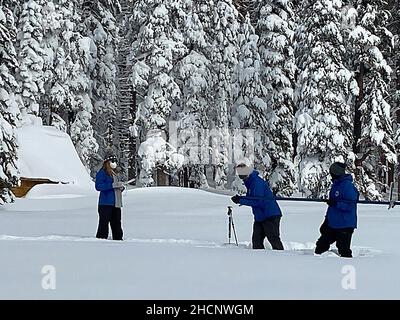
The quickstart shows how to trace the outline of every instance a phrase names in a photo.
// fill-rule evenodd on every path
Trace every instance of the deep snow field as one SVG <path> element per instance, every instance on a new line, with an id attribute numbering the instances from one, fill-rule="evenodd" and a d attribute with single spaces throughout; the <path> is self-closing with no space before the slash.
<path id="1" fill-rule="evenodd" d="M 400 299 L 400 243 L 399 239 L 400 207 L 388 211 L 385 206 L 359 205 L 359 227 L 353 236 L 353 259 L 340 258 L 331 251 L 321 256 L 314 256 L 312 249 L 319 234 L 318 230 L 324 216 L 326 205 L 294 202 L 279 202 L 284 213 L 281 226 L 282 239 L 286 250 L 282 252 L 267 250 L 251 250 L 249 245 L 252 229 L 252 216 L 250 208 L 234 206 L 233 215 L 240 246 L 227 245 L 227 205 L 232 205 L 229 196 L 191 189 L 165 187 L 127 190 L 124 194 L 123 225 L 125 242 L 94 239 L 97 225 L 97 195 L 71 198 L 53 197 L 40 197 L 20 200 L 0 209 L 0 250 L 2 259 L 0 265 L 0 299 Z M 42 286 L 42 267 L 51 265 L 55 269 L 55 289 L 44 290 Z M 344 289 L 342 283 L 350 267 L 354 276 L 352 281 L 354 289 Z"/>

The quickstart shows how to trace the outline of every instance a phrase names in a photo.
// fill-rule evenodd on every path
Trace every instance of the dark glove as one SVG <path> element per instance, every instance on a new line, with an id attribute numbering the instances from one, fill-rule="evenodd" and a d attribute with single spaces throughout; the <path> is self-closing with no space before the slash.
<path id="1" fill-rule="evenodd" d="M 333 199 L 329 199 L 325 202 L 329 205 L 328 206 L 332 207 L 336 206 L 337 202 L 337 201 Z"/>
<path id="2" fill-rule="evenodd" d="M 240 200 L 241 197 L 238 195 L 234 195 L 236 196 L 231 197 L 231 199 L 235 204 L 239 204 Z"/>

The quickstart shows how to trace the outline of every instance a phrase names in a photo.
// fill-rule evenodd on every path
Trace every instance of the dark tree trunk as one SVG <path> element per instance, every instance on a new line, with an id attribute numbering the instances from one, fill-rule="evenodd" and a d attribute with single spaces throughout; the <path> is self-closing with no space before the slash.
<path id="1" fill-rule="evenodd" d="M 137 147 L 138 149 L 137 143 L 137 139 L 131 133 L 129 136 L 129 154 L 130 156 L 128 160 L 128 175 L 130 179 L 135 178 L 136 180 L 137 176 Z M 135 119 L 137 110 L 137 100 L 136 91 L 132 91 L 132 105 L 130 110 L 131 112 L 131 119 Z"/>
<path id="2" fill-rule="evenodd" d="M 297 155 L 298 138 L 298 134 L 295 127 L 293 128 L 292 137 L 293 151 L 293 155 L 292 159 L 294 162 L 294 160 Z M 293 115 L 292 113 L 294 120 L 296 115 L 297 109 L 297 105 L 295 104 L 293 104 Z"/>
<path id="3" fill-rule="evenodd" d="M 189 181 L 190 171 L 189 167 L 184 167 L 183 174 L 183 186 L 185 187 L 189 187 Z"/>
<path id="4" fill-rule="evenodd" d="M 362 125 L 361 120 L 361 114 L 360 107 L 363 101 L 364 97 L 364 84 L 365 68 L 363 64 L 362 65 L 361 63 L 359 72 L 356 75 L 356 80 L 360 91 L 355 103 L 354 120 L 354 134 L 353 147 L 353 151 L 356 155 L 357 156 L 361 151 L 359 143 L 361 136 Z M 356 165 L 360 165 L 362 164 L 358 164 Z"/>
<path id="5" fill-rule="evenodd" d="M 76 114 L 74 111 L 68 111 L 67 115 L 67 119 L 69 120 L 66 121 L 67 125 L 67 131 L 68 135 L 71 135 L 71 130 L 72 124 L 73 124 L 75 120 Z"/>
<path id="6" fill-rule="evenodd" d="M 169 181 L 169 175 L 168 175 L 164 172 L 163 168 L 157 168 L 156 171 L 156 185 L 159 186 L 167 186 L 170 184 Z"/>

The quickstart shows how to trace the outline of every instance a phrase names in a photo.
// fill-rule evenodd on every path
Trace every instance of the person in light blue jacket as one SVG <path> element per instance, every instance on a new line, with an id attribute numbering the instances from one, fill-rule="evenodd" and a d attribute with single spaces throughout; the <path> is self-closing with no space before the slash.
<path id="1" fill-rule="evenodd" d="M 325 219 L 320 229 L 321 235 L 317 242 L 315 252 L 317 255 L 329 250 L 331 244 L 335 242 L 340 256 L 345 257 L 352 257 L 351 244 L 352 235 L 357 225 L 357 202 L 359 198 L 359 193 L 354 185 L 352 176 L 345 173 L 346 164 L 335 161 L 330 168 L 330 173 L 333 183 L 329 194 L 329 198 L 327 201 L 328 207 Z"/>
<path id="2" fill-rule="evenodd" d="M 247 189 L 246 197 L 237 195 L 231 198 L 234 203 L 251 207 L 254 218 L 252 241 L 253 249 L 264 249 L 264 239 L 267 238 L 274 250 L 285 250 L 280 239 L 280 233 L 279 228 L 282 215 L 280 208 L 267 181 L 266 181 L 259 176 L 259 172 L 253 169 L 252 167 L 245 164 L 240 164 L 235 168 L 239 176 L 243 181 Z"/>
<path id="3" fill-rule="evenodd" d="M 123 183 L 119 181 L 115 170 L 117 166 L 117 157 L 110 155 L 104 159 L 103 166 L 98 172 L 96 176 L 95 185 L 96 190 L 100 192 L 98 205 L 99 221 L 96 238 L 108 239 L 109 225 L 111 226 L 113 240 L 123 240 L 123 232 L 121 224 L 122 193 L 125 187 Z"/>

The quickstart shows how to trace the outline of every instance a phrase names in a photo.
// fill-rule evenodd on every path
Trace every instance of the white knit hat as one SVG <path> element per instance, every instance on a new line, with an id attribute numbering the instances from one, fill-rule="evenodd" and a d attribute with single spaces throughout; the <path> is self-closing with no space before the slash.
<path id="1" fill-rule="evenodd" d="M 245 164 L 243 163 L 239 164 L 236 167 L 237 174 L 240 176 L 249 176 L 253 171 L 253 167 Z"/>

